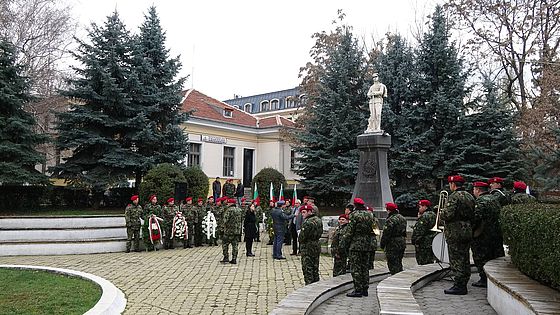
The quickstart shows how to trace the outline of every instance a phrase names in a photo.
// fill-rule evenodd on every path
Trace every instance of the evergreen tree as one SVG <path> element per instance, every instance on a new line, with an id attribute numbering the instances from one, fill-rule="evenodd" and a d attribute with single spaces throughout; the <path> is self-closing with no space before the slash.
<path id="1" fill-rule="evenodd" d="M 133 51 L 129 34 L 116 12 L 100 27 L 93 23 L 88 35 L 91 45 L 79 40 L 79 48 L 73 55 L 82 64 L 82 68 L 74 68 L 79 77 L 69 82 L 71 87 L 65 93 L 73 102 L 70 111 L 59 114 L 57 146 L 60 150 L 70 150 L 72 154 L 61 165 L 54 168 L 55 174 L 74 183 L 86 184 L 102 190 L 109 185 L 126 179 L 139 169 L 146 169 L 155 162 L 153 158 L 144 156 L 138 152 L 136 144 L 145 139 L 151 139 L 153 135 L 148 127 L 150 123 L 145 112 L 135 104 L 131 95 L 142 92 L 135 70 L 132 66 Z"/>
<path id="2" fill-rule="evenodd" d="M 187 118 L 187 114 L 180 112 L 181 100 L 181 91 L 185 78 L 175 79 L 181 66 L 179 57 L 169 58 L 169 51 L 165 45 L 165 33 L 162 29 L 155 7 L 150 7 L 143 23 L 140 27 L 140 34 L 134 38 L 135 48 L 134 63 L 140 84 L 141 89 L 140 93 L 135 93 L 132 97 L 145 113 L 149 121 L 149 136 L 136 143 L 138 153 L 146 157 L 151 157 L 154 163 L 176 163 L 185 158 L 188 146 L 186 137 L 179 125 Z M 140 168 L 136 170 L 137 183 L 139 183 L 142 175 L 148 169 Z"/>
<path id="3" fill-rule="evenodd" d="M 296 151 L 300 154 L 298 174 L 304 178 L 303 182 L 308 190 L 321 194 L 339 193 L 345 195 L 352 192 L 358 167 L 359 151 L 356 144 L 356 137 L 366 129 L 367 84 L 366 79 L 367 68 L 363 51 L 354 37 L 349 26 L 340 26 L 330 33 L 323 32 L 315 34 L 316 42 L 311 51 L 313 62 L 304 67 L 305 75 L 301 87 L 307 98 L 306 112 L 300 119 L 303 129 L 295 134 L 299 145 Z"/>
<path id="4" fill-rule="evenodd" d="M 0 38 L 0 185 L 19 185 L 23 184 L 40 185 L 49 183 L 47 177 L 35 170 L 35 165 L 44 162 L 44 157 L 35 150 L 36 146 L 47 141 L 45 136 L 36 134 L 34 130 L 35 120 L 31 115 L 23 110 L 23 105 L 31 99 L 28 93 L 29 83 L 22 75 L 22 67 L 16 64 L 15 48 L 5 39 Z"/>

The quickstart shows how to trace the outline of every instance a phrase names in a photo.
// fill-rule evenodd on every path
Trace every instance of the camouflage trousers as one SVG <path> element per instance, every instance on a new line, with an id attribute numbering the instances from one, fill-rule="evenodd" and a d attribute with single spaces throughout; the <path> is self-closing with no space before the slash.
<path id="1" fill-rule="evenodd" d="M 135 252 L 140 250 L 139 246 L 140 236 L 140 226 L 135 226 L 137 227 L 127 227 L 127 233 L 126 250 L 128 253 L 131 249 L 132 241 L 134 238 L 134 248 Z"/>
<path id="2" fill-rule="evenodd" d="M 469 256 L 470 242 L 465 242 L 449 243 L 448 241 L 448 245 L 450 264 L 450 268 L 454 275 L 454 285 L 459 288 L 466 288 L 468 282 L 471 274 L 470 269 L 470 263 Z"/>
<path id="3" fill-rule="evenodd" d="M 349 263 L 351 266 L 351 273 L 353 280 L 354 286 L 354 290 L 358 292 L 362 292 L 368 290 L 369 286 L 369 257 L 371 254 L 370 252 L 360 251 L 350 251 L 349 256 Z"/>
<path id="4" fill-rule="evenodd" d="M 194 246 L 195 233 L 194 224 L 194 223 L 187 221 L 188 233 L 187 246 Z"/>
<path id="5" fill-rule="evenodd" d="M 154 250 L 154 245 L 151 243 L 150 238 L 147 221 L 145 221 L 145 223 L 142 227 L 142 236 L 145 247 L 147 251 L 151 251 Z"/>
<path id="6" fill-rule="evenodd" d="M 403 260 L 406 244 L 397 244 L 395 243 L 390 245 L 392 246 L 387 245 L 385 249 L 385 253 L 387 261 L 388 269 L 392 275 L 397 273 L 403 271 L 402 258 Z"/>
<path id="7" fill-rule="evenodd" d="M 335 277 L 341 275 L 346 274 L 348 266 L 348 257 L 345 255 L 341 255 L 339 258 L 335 257 L 334 258 L 333 273 L 333 277 Z"/>
<path id="8" fill-rule="evenodd" d="M 229 246 L 231 243 L 232 249 L 232 259 L 237 259 L 238 253 L 238 245 L 239 235 L 233 234 L 224 234 L 222 237 L 222 244 L 223 254 L 224 258 L 228 258 L 229 260 Z"/>
<path id="9" fill-rule="evenodd" d="M 318 241 L 317 244 L 309 244 L 301 249 L 301 261 L 305 284 L 307 285 L 316 282 L 320 281 L 319 274 L 320 246 Z"/>
<path id="10" fill-rule="evenodd" d="M 428 247 L 426 246 L 415 245 L 415 254 L 416 260 L 418 265 L 424 265 L 434 263 L 435 259 L 431 246 Z"/>
<path id="11" fill-rule="evenodd" d="M 496 240 L 483 240 L 473 239 L 472 246 L 473 259 L 478 271 L 480 278 L 484 280 L 486 277 L 483 267 L 487 262 L 493 259 L 504 256 L 503 248 L 503 244 L 496 244 Z"/>

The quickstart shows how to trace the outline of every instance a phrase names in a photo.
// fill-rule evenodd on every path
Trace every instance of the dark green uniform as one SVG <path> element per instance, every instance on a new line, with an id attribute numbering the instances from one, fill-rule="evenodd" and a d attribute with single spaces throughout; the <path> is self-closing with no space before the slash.
<path id="1" fill-rule="evenodd" d="M 167 205 L 162 207 L 162 217 L 163 219 L 162 228 L 164 235 L 164 249 L 174 249 L 173 243 L 173 239 L 171 239 L 172 235 L 173 225 L 173 221 L 175 214 L 178 209 L 178 207 L 174 205 L 172 206 Z"/>
<path id="2" fill-rule="evenodd" d="M 214 206 L 214 213 L 216 221 L 217 227 L 217 238 L 223 240 L 223 233 L 224 223 L 223 219 L 224 211 L 226 210 L 226 206 L 222 204 Z"/>
<path id="3" fill-rule="evenodd" d="M 501 207 L 503 207 L 511 203 L 511 196 L 506 192 L 500 189 L 491 189 L 490 191 L 490 195 L 497 199 L 497 200 Z"/>
<path id="4" fill-rule="evenodd" d="M 144 225 L 142 229 L 143 231 L 143 238 L 146 249 L 146 250 L 150 251 L 154 249 L 154 245 L 152 244 L 150 240 L 149 227 L 149 219 L 152 214 L 157 215 L 155 216 L 161 217 L 161 206 L 156 204 L 148 203 L 148 204 L 144 206 L 144 216 L 143 214 L 144 220 Z"/>
<path id="5" fill-rule="evenodd" d="M 125 219 L 127 232 L 126 252 L 130 252 L 131 247 L 132 243 L 132 239 L 134 239 L 134 251 L 140 251 L 139 245 L 140 233 L 140 228 L 141 224 L 140 219 L 142 215 L 142 207 L 139 205 L 129 204 L 125 210 Z"/>
<path id="6" fill-rule="evenodd" d="M 436 214 L 428 208 L 420 217 L 416 223 L 413 229 L 412 239 L 412 243 L 415 247 L 415 253 L 417 264 L 420 265 L 430 264 L 435 261 L 435 257 L 432 250 L 432 245 L 433 239 L 438 232 L 430 231 L 434 226 L 436 222 Z"/>
<path id="7" fill-rule="evenodd" d="M 340 240 L 344 238 L 346 231 L 347 224 L 344 224 L 337 227 L 333 235 L 331 246 L 331 253 L 334 259 L 333 272 L 333 277 L 345 274 L 347 271 L 348 265 L 347 260 L 348 262 L 348 254 L 346 250 L 340 246 Z"/>
<path id="8" fill-rule="evenodd" d="M 373 214 L 363 209 L 357 209 L 350 214 L 350 221 L 347 226 L 347 230 L 342 240 L 341 245 L 349 252 L 349 263 L 351 267 L 351 272 L 354 284 L 354 292 L 367 294 L 369 286 L 369 256 L 375 254 L 372 238 L 375 238 L 372 227 L 375 222 Z"/>
<path id="9" fill-rule="evenodd" d="M 243 210 L 234 205 L 230 205 L 225 211 L 223 215 L 223 220 L 224 224 L 223 231 L 222 247 L 223 249 L 224 262 L 229 259 L 228 248 L 231 243 L 232 249 L 232 261 L 236 261 L 238 254 L 238 241 L 241 235 L 242 225 L 244 214 Z"/>
<path id="10" fill-rule="evenodd" d="M 194 242 L 195 246 L 202 246 L 204 237 L 203 234 L 202 221 L 204 217 L 206 214 L 206 210 L 204 206 L 205 205 L 200 206 L 196 205 L 197 206 L 193 206 L 194 214 L 195 218 L 194 223 Z"/>
<path id="11" fill-rule="evenodd" d="M 472 245 L 473 259 L 478 271 L 482 282 L 486 282 L 486 276 L 483 269 L 485 263 L 495 258 L 504 256 L 503 241 L 500 224 L 500 206 L 497 199 L 487 193 L 482 193 L 476 200 L 473 225 L 473 240 Z"/>
<path id="12" fill-rule="evenodd" d="M 236 189 L 235 185 L 229 182 L 227 182 L 223 185 L 222 192 L 223 190 L 223 194 L 224 198 L 226 196 L 229 198 L 235 198 L 235 195 Z"/>
<path id="13" fill-rule="evenodd" d="M 195 245 L 194 244 L 195 234 L 194 224 L 195 216 L 195 212 L 193 209 L 193 205 L 191 204 L 184 204 L 181 206 L 181 210 L 187 222 L 188 234 L 187 240 L 186 247 L 190 248 Z"/>
<path id="14" fill-rule="evenodd" d="M 454 274 L 454 286 L 459 289 L 465 289 L 470 277 L 470 270 L 469 251 L 472 239 L 472 228 L 471 223 L 474 218 L 475 199 L 472 195 L 464 190 L 464 188 L 460 187 L 449 195 L 447 203 L 440 213 L 440 218 L 445 221 L 445 226 L 444 235 L 448 245 L 450 264 L 450 268 Z"/>
<path id="15" fill-rule="evenodd" d="M 301 261 L 305 284 L 307 285 L 319 281 L 319 261 L 321 250 L 319 241 L 323 231 L 323 227 L 321 219 L 313 213 L 304 220 L 298 239 L 300 245 Z"/>
<path id="16" fill-rule="evenodd" d="M 406 227 L 407 223 L 405 218 L 396 211 L 391 211 L 388 216 L 385 223 L 382 235 L 380 246 L 385 252 L 388 267 L 391 274 L 395 274 L 403 270 L 402 261 L 406 245 Z"/>
<path id="17" fill-rule="evenodd" d="M 512 195 L 511 199 L 511 203 L 514 204 L 520 204 L 536 202 L 536 198 L 533 196 L 529 195 L 524 192 L 516 192 Z"/>

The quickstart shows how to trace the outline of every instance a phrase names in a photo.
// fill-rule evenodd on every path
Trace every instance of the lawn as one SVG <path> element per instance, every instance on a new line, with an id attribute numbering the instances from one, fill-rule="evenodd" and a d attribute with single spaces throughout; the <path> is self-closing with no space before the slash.
<path id="1" fill-rule="evenodd" d="M 97 302 L 101 296 L 101 289 L 96 283 L 76 277 L 71 277 L 44 271 L 11 269 L 0 268 L 0 314 L 83 314 L 93 307 Z"/>

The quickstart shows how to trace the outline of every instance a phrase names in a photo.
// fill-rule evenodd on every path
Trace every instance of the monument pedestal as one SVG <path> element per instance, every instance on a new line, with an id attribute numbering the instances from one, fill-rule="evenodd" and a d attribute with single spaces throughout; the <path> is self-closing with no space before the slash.
<path id="1" fill-rule="evenodd" d="M 362 134 L 357 137 L 357 145 L 360 151 L 360 155 L 358 173 L 352 197 L 352 200 L 357 197 L 362 198 L 366 205 L 374 207 L 374 213 L 383 223 L 387 215 L 385 208 L 385 203 L 393 201 L 389 180 L 387 157 L 387 153 L 391 145 L 391 135 L 381 133 L 366 133 Z"/>

